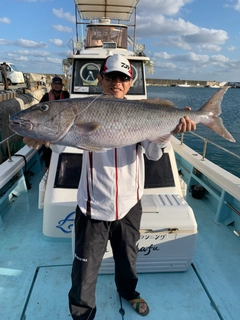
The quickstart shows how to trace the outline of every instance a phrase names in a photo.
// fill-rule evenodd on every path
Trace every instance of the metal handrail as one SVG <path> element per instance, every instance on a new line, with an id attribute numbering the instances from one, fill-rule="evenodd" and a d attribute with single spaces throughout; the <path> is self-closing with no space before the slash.
<path id="1" fill-rule="evenodd" d="M 12 135 L 1 141 L 0 140 L 0 145 L 3 145 L 1 144 L 7 143 L 8 161 L 11 162 L 13 161 L 11 155 L 9 141 L 12 137 L 16 136 L 18 134 L 14 134 Z"/>
<path id="2" fill-rule="evenodd" d="M 205 138 L 193 132 L 187 132 L 194 135 L 203 140 L 204 146 L 203 144 L 202 160 L 203 162 L 206 157 L 207 145 L 209 143 L 213 145 L 219 149 L 228 153 L 239 159 L 240 159 L 240 156 L 229 150 L 222 147 L 208 139 Z M 0 140 L 0 145 L 1 145 L 6 142 L 7 144 L 8 157 L 10 162 L 12 161 L 10 150 L 9 141 L 12 137 L 16 136 L 18 134 L 14 134 L 12 135 L 1 141 Z M 184 142 L 184 133 L 182 133 L 181 136 L 181 144 L 185 143 Z"/>
<path id="3" fill-rule="evenodd" d="M 222 147 L 208 139 L 205 138 L 193 132 L 187 132 L 189 133 L 196 136 L 202 140 L 203 140 L 204 146 L 203 144 L 202 160 L 203 162 L 206 157 L 207 145 L 209 142 L 212 146 L 213 145 L 219 149 L 221 149 L 223 151 L 227 152 L 227 153 L 232 155 L 237 158 L 240 159 L 240 156 L 229 150 Z M 185 143 L 184 142 L 184 133 L 182 133 L 181 136 L 181 144 Z"/>

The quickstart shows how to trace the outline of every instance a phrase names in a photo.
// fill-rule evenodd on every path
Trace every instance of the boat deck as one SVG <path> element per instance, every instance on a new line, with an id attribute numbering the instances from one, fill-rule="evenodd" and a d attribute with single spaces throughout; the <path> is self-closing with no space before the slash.
<path id="1" fill-rule="evenodd" d="M 71 240 L 50 240 L 45 238 L 42 233 L 42 210 L 37 209 L 38 197 L 38 185 L 43 173 L 38 173 L 31 178 L 32 189 L 20 197 L 15 199 L 1 212 L 2 222 L 0 233 L 0 243 L 1 249 L 0 262 L 0 318 L 6 320 L 45 320 L 62 320 L 71 319 L 68 309 L 68 300 L 67 296 L 70 286 L 70 278 L 72 254 Z M 214 222 L 212 213 L 202 200 L 197 200 L 188 195 L 187 200 L 190 206 L 194 209 L 199 231 L 195 256 L 191 267 L 187 272 L 171 273 L 161 273 L 139 274 L 139 283 L 137 289 L 149 304 L 150 312 L 146 319 L 155 319 L 214 320 L 222 319 L 237 320 L 240 314 L 240 306 L 239 302 L 240 292 L 239 280 L 240 276 L 240 239 L 229 228 Z M 97 313 L 96 320 L 134 320 L 140 318 L 125 300 L 120 300 L 115 288 L 114 275 L 99 275 L 97 287 Z"/>

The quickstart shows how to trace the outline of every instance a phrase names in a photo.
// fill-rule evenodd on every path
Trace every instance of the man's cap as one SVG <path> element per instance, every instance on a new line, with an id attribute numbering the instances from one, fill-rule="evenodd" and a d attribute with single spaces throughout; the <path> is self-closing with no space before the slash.
<path id="1" fill-rule="evenodd" d="M 61 84 L 62 84 L 62 79 L 61 78 L 56 76 L 56 78 L 55 76 L 52 80 L 52 83 L 56 83 L 57 82 Z"/>
<path id="2" fill-rule="evenodd" d="M 123 55 L 115 54 L 111 56 L 109 56 L 107 57 L 102 65 L 100 72 L 102 75 L 107 74 L 111 72 L 120 72 L 132 78 L 132 68 L 130 63 Z"/>

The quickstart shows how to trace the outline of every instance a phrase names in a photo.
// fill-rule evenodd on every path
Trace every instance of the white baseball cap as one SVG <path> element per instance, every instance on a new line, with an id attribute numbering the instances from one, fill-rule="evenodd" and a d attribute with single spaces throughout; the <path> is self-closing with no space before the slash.
<path id="1" fill-rule="evenodd" d="M 123 55 L 115 54 L 111 56 L 109 56 L 107 57 L 104 62 L 101 68 L 100 73 L 103 74 L 107 74 L 111 72 L 120 72 L 132 78 L 132 68 L 130 63 Z"/>

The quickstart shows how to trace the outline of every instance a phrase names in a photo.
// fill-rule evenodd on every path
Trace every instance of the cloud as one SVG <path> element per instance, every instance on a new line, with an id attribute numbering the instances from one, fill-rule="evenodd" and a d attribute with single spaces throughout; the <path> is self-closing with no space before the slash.
<path id="1" fill-rule="evenodd" d="M 153 60 L 155 69 L 157 69 L 159 73 L 167 75 L 167 79 L 176 76 L 176 71 L 177 69 L 178 78 L 195 79 L 197 74 L 197 79 L 202 80 L 206 79 L 210 77 L 222 77 L 222 81 L 230 81 L 231 79 L 226 78 L 231 74 L 235 76 L 237 70 L 240 62 L 239 60 L 231 60 L 227 57 L 219 54 L 215 55 L 197 54 L 193 52 L 182 54 L 171 54 L 164 52 L 152 53 L 151 59 Z"/>
<path id="2" fill-rule="evenodd" d="M 200 65 L 208 63 L 208 62 L 213 63 L 224 63 L 229 62 L 229 58 L 223 55 L 214 55 L 210 56 L 205 54 L 204 55 L 191 52 L 183 54 L 169 54 L 165 52 L 162 52 L 158 53 L 153 53 L 152 57 L 155 61 L 161 59 L 166 60 L 170 60 L 173 62 L 182 62 L 200 64 Z"/>
<path id="3" fill-rule="evenodd" d="M 167 53 L 168 52 L 162 52 L 158 53 L 154 53 L 153 55 L 155 58 L 159 58 L 167 60 L 171 59 L 172 55 Z"/>
<path id="4" fill-rule="evenodd" d="M 228 33 L 224 30 L 212 29 L 204 28 L 184 19 L 179 17 L 182 13 L 186 14 L 188 7 L 187 5 L 193 2 L 193 0 L 156 0 L 151 2 L 147 2 L 145 1 L 139 4 L 139 8 L 137 18 L 138 34 L 143 38 L 147 38 L 150 43 L 152 39 L 152 44 L 156 47 L 163 47 L 187 51 L 191 51 L 195 50 L 203 52 L 220 52 L 223 46 L 229 38 Z"/>
<path id="5" fill-rule="evenodd" d="M 71 22 L 75 23 L 75 16 L 73 15 L 69 12 L 64 12 L 62 8 L 58 9 L 53 8 L 52 10 L 54 14 L 55 15 L 59 18 L 64 19 Z"/>
<path id="6" fill-rule="evenodd" d="M 179 48 L 183 50 L 191 50 L 192 46 L 183 41 L 184 40 L 180 37 L 170 36 L 168 37 L 162 37 L 160 41 L 157 43 L 155 43 L 156 46 L 165 47 L 170 47 Z"/>
<path id="7" fill-rule="evenodd" d="M 21 47 L 32 48 L 46 48 L 47 46 L 48 45 L 44 42 L 37 42 L 30 40 L 23 39 L 20 39 L 13 41 L 13 45 Z"/>
<path id="8" fill-rule="evenodd" d="M 234 4 L 234 9 L 238 11 L 240 11 L 240 0 L 237 0 L 237 4 L 235 6 Z"/>
<path id="9" fill-rule="evenodd" d="M 41 57 L 46 57 L 50 56 L 50 53 L 46 51 L 30 50 L 17 50 L 19 51 L 15 51 L 11 52 L 15 55 L 19 55 L 17 56 L 22 55 L 26 56 Z"/>
<path id="10" fill-rule="evenodd" d="M 63 47 L 64 45 L 62 40 L 60 39 L 49 39 L 50 42 L 54 45 L 59 47 Z"/>
<path id="11" fill-rule="evenodd" d="M 177 69 L 178 68 L 174 63 L 162 62 L 156 60 L 155 62 L 154 60 L 154 67 L 161 68 L 161 70 L 164 69 L 168 71 L 169 73 L 169 71 L 173 71 Z"/>
<path id="12" fill-rule="evenodd" d="M 8 53 L 7 55 L 11 60 L 20 61 L 28 61 L 28 58 L 24 56 L 21 56 L 17 54 L 12 53 Z"/>
<path id="13" fill-rule="evenodd" d="M 11 20 L 6 17 L 2 17 L 4 18 L 0 18 L 0 23 L 4 23 L 9 24 L 11 23 Z"/>
<path id="14" fill-rule="evenodd" d="M 10 46 L 8 45 L 14 46 L 30 48 L 46 48 L 47 46 L 48 45 L 44 42 L 37 42 L 30 40 L 23 39 L 13 40 L 0 39 L 0 45 Z"/>
<path id="15" fill-rule="evenodd" d="M 198 49 L 204 51 L 204 50 L 209 51 L 211 50 L 217 52 L 221 50 L 220 44 L 221 46 L 227 41 L 229 37 L 227 32 L 223 30 L 209 29 L 200 27 L 190 22 L 186 21 L 181 18 L 176 19 L 170 18 L 166 18 L 162 14 L 158 15 L 150 15 L 146 17 L 137 16 L 137 21 L 139 33 L 142 37 L 155 38 L 155 45 L 158 46 L 176 47 L 185 50 L 192 50 L 194 46 L 198 46 Z M 154 25 L 154 29 L 150 26 Z"/>
<path id="16" fill-rule="evenodd" d="M 236 46 L 230 46 L 226 48 L 228 49 L 226 50 L 230 51 L 234 51 L 238 49 Z"/>
<path id="17" fill-rule="evenodd" d="M 62 64 L 62 59 L 49 57 L 48 59 L 47 57 L 47 61 L 55 64 Z"/>
<path id="18" fill-rule="evenodd" d="M 210 57 L 210 61 L 214 63 L 221 63 L 219 64 L 225 63 L 230 61 L 228 57 L 226 57 L 223 55 L 214 55 Z"/>
<path id="19" fill-rule="evenodd" d="M 180 36 L 186 41 L 190 43 L 194 43 L 199 42 L 204 43 L 208 42 L 220 44 L 224 43 L 228 38 L 227 32 L 223 30 L 219 30 L 203 28 L 197 26 L 180 18 L 176 19 L 171 18 L 169 19 L 161 15 L 151 15 L 153 16 L 143 17 L 138 16 L 137 20 L 139 32 L 143 36 L 149 37 L 165 35 L 172 36 Z M 150 27 L 154 24 L 154 29 Z"/>
<path id="20" fill-rule="evenodd" d="M 0 45 L 6 45 L 6 46 L 11 44 L 11 41 L 3 39 L 0 39 Z"/>
<path id="21" fill-rule="evenodd" d="M 178 14 L 185 5 L 189 3 L 193 2 L 193 0 L 167 0 L 169 1 L 163 0 L 156 0 L 154 1 L 146 1 L 142 3 L 140 1 L 139 9 L 139 13 L 143 15 L 143 16 L 146 15 L 146 17 L 149 12 L 154 12 L 156 13 L 161 12 L 161 14 L 171 16 Z"/>
<path id="22" fill-rule="evenodd" d="M 52 26 L 54 30 L 62 32 L 66 32 L 70 33 L 72 32 L 72 28 L 65 26 L 58 24 L 60 25 L 54 25 Z"/>
<path id="23" fill-rule="evenodd" d="M 212 52 L 220 52 L 222 50 L 221 46 L 219 46 L 212 44 L 204 44 L 200 46 L 198 46 L 199 51 Z"/>
<path id="24" fill-rule="evenodd" d="M 228 38 L 228 35 L 226 31 L 222 30 L 208 29 L 204 28 L 200 28 L 198 27 L 195 33 L 190 33 L 182 36 L 185 41 L 189 43 L 195 43 L 202 44 L 206 43 L 217 44 L 224 44 Z"/>

